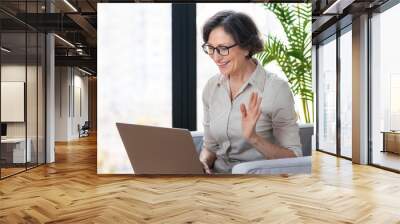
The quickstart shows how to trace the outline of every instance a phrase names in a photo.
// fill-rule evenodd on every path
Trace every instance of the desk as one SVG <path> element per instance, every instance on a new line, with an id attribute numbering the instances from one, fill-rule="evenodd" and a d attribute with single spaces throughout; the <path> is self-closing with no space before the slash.
<path id="1" fill-rule="evenodd" d="M 6 159 L 6 163 L 20 163 L 31 162 L 31 139 L 27 137 L 27 146 L 26 155 L 25 152 L 25 138 L 8 138 L 4 139 L 1 139 L 1 153 L 2 159 Z M 27 161 L 24 160 L 27 158 Z"/>
<path id="2" fill-rule="evenodd" d="M 383 151 L 381 152 L 390 152 L 398 154 L 400 154 L 400 132 L 398 131 L 394 132 L 390 131 L 385 131 L 387 132 L 380 132 L 383 133 Z"/>

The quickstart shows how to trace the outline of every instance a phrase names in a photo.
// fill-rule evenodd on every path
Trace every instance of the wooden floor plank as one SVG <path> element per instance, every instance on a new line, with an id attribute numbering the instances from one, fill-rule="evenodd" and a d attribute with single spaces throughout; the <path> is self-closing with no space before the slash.
<path id="1" fill-rule="evenodd" d="M 0 181 L 0 223 L 212 223 L 400 223 L 400 175 L 369 166 L 356 165 L 348 161 L 315 151 L 313 158 L 313 172 L 309 175 L 296 175 L 287 177 L 277 176 L 227 176 L 215 177 L 193 176 L 158 176 L 96 175 L 96 137 L 92 136 L 81 140 L 56 144 L 56 163 L 42 166 Z"/>

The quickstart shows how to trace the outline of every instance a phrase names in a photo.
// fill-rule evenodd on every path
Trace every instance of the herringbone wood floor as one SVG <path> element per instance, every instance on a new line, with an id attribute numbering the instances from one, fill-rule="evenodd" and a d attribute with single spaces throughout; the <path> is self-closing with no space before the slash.
<path id="1" fill-rule="evenodd" d="M 309 175 L 299 175 L 286 177 L 276 176 L 256 176 L 192 177 L 157 176 L 140 177 L 128 176 L 96 176 L 96 138 L 90 137 L 79 141 L 56 145 L 56 163 L 40 167 L 7 179 L 0 181 L 0 223 L 172 223 L 374 223 L 400 223 L 400 175 L 375 168 L 366 166 L 353 165 L 348 161 L 317 152 L 313 157 L 313 173 Z"/>

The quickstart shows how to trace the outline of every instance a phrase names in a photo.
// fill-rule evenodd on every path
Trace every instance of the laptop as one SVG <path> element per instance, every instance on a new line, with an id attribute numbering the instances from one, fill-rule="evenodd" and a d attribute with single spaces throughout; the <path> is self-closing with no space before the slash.
<path id="1" fill-rule="evenodd" d="M 135 174 L 204 174 L 203 166 L 200 161 L 194 145 L 192 137 L 189 131 L 185 129 L 168 128 L 120 123 L 115 123 L 120 134 L 121 138 Z"/>

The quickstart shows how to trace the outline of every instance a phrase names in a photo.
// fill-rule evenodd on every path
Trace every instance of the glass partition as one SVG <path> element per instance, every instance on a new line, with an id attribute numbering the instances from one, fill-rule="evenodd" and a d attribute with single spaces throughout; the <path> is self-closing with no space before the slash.
<path id="1" fill-rule="evenodd" d="M 38 36 L 36 32 L 27 32 L 27 76 L 26 85 L 27 97 L 26 101 L 27 121 L 27 150 L 31 152 L 27 155 L 30 157 L 27 163 L 27 167 L 30 168 L 37 165 L 37 151 L 38 147 L 37 140 L 37 133 L 38 131 L 37 120 L 38 122 L 37 115 L 38 104 L 37 99 L 38 95 L 37 94 L 38 90 L 37 86 L 38 72 L 38 68 L 37 64 L 38 60 L 37 49 Z"/>
<path id="2" fill-rule="evenodd" d="M 30 163 L 31 151 L 27 150 L 26 131 L 26 107 L 25 103 L 26 95 L 26 77 L 27 73 L 26 58 L 26 32 L 4 33 L 1 34 L 1 87 L 1 104 L 0 108 L 1 112 L 2 136 L 1 143 L 1 162 L 2 160 L 1 173 L 2 177 L 6 177 L 25 170 L 27 161 Z"/>
<path id="3" fill-rule="evenodd" d="M 2 134 L 0 148 L 0 177 L 1 179 L 37 166 L 45 162 L 45 68 L 45 60 L 46 56 L 45 47 L 46 42 L 45 35 L 31 26 L 15 19 L 11 16 L 0 12 L 0 37 L 1 55 L 0 59 L 1 103 L 0 107 L 1 129 Z M 0 6 L 9 7 L 13 8 L 20 17 L 24 12 L 32 13 L 43 13 L 45 9 L 44 6 L 45 1 L 19 1 L 16 8 L 15 2 L 1 2 Z"/>

